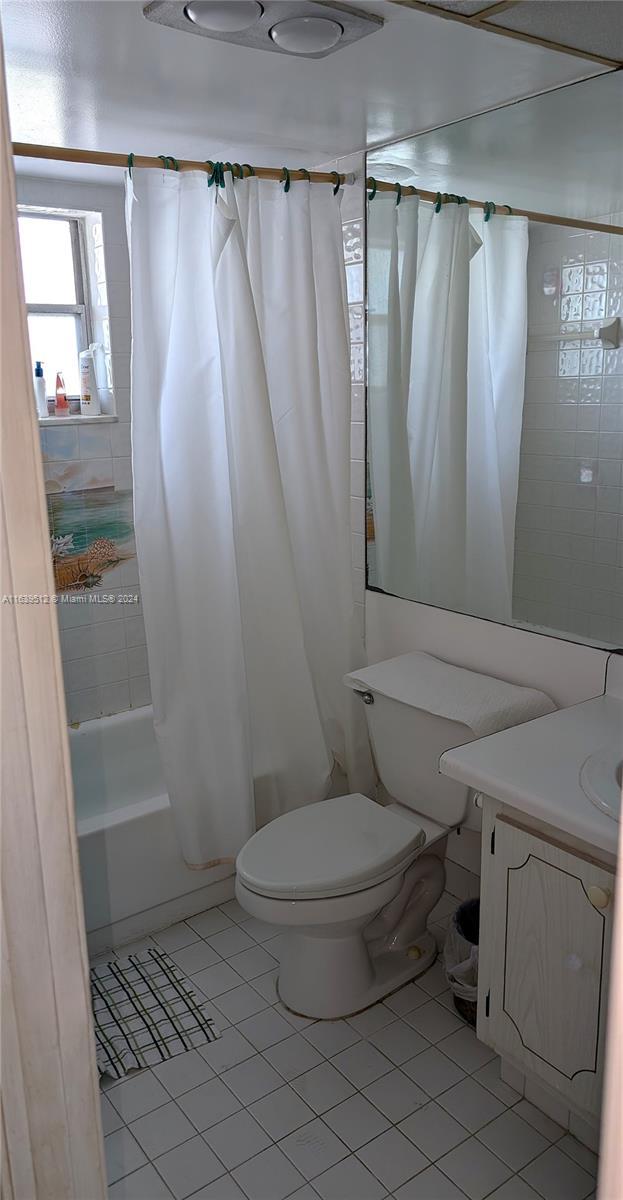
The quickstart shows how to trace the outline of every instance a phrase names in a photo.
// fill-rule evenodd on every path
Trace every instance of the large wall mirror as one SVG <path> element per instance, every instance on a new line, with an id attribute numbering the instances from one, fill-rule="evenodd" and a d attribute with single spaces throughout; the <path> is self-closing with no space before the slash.
<path id="1" fill-rule="evenodd" d="M 601 646 L 623 645 L 623 76 L 608 74 L 389 146 L 368 155 L 367 175 L 401 187 L 388 192 L 370 183 L 367 216 L 368 383 L 367 585 L 400 597 Z M 565 224 L 566 219 L 598 223 L 605 230 Z M 484 210 L 465 203 L 464 197 L 489 202 Z M 431 200 L 411 194 L 410 187 L 433 195 Z"/>

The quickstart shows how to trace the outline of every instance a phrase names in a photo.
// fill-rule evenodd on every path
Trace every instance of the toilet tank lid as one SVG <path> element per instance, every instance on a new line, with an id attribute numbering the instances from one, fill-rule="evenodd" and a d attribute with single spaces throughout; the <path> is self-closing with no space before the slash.
<path id="1" fill-rule="evenodd" d="M 450 664 L 421 651 L 416 651 L 352 672 L 344 677 L 345 684 L 355 690 L 376 693 L 437 716 L 464 725 L 478 738 L 555 711 L 556 706 L 544 692 L 514 684 Z"/>

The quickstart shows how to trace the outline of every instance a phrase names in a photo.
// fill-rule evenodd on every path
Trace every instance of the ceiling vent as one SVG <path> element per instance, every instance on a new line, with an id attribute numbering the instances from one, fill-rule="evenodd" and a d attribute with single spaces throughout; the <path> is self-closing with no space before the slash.
<path id="1" fill-rule="evenodd" d="M 316 0 L 242 0 L 151 0 L 142 11 L 148 20 L 183 31 L 218 40 L 277 53 L 309 58 L 322 58 L 374 32 L 384 26 L 381 18 L 354 8 Z"/>

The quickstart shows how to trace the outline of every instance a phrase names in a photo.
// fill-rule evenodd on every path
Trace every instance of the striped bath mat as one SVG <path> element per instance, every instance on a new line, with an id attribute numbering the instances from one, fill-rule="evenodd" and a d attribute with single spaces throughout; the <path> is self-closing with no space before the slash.
<path id="1" fill-rule="evenodd" d="M 197 999 L 189 981 L 167 954 L 154 947 L 146 951 L 100 964 L 91 970 L 91 990 L 95 1029 L 97 1062 L 100 1073 L 120 1078 L 131 1070 L 153 1066 L 188 1050 L 218 1039 L 220 1035 L 204 1010 L 205 1002 Z"/>

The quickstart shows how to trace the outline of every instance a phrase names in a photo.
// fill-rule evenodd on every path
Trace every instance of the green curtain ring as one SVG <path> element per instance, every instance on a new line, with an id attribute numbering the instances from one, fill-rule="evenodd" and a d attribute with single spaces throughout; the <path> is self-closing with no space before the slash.
<path id="1" fill-rule="evenodd" d="M 164 169 L 174 169 L 177 173 L 179 170 L 179 162 L 172 156 L 159 155 L 158 157 L 163 163 Z M 174 164 L 171 168 L 170 164 Z"/>
<path id="2" fill-rule="evenodd" d="M 284 193 L 288 193 L 290 189 L 291 185 L 290 172 L 288 168 L 284 166 L 282 169 L 282 180 L 284 183 Z"/>
<path id="3" fill-rule="evenodd" d="M 484 221 L 488 222 L 493 214 L 494 216 L 496 212 L 496 206 L 494 202 L 488 201 L 485 205 L 485 210 Z"/>
<path id="4" fill-rule="evenodd" d="M 252 177 L 255 176 L 255 170 L 250 164 L 246 163 L 241 166 L 242 173 L 241 178 L 244 178 L 245 169 L 248 174 L 248 177 Z"/>
<path id="5" fill-rule="evenodd" d="M 333 189 L 333 195 L 336 196 L 339 192 L 341 185 L 341 179 L 339 174 L 336 170 L 331 173 L 335 182 L 335 185 Z"/>
<path id="6" fill-rule="evenodd" d="M 439 213 L 441 209 L 442 205 L 442 196 L 440 192 L 437 192 L 435 197 L 434 208 L 434 213 Z"/>
<path id="7" fill-rule="evenodd" d="M 235 180 L 235 178 L 244 179 L 244 172 L 242 167 L 240 163 L 236 162 L 232 164 L 232 175 Z"/>
<path id="8" fill-rule="evenodd" d="M 513 215 L 513 211 L 511 207 L 508 205 L 504 205 L 504 206 L 507 210 L 509 216 L 512 215 Z"/>
<path id="9" fill-rule="evenodd" d="M 310 183 L 311 179 L 310 172 L 306 168 L 300 167 L 298 169 L 301 174 L 305 177 L 306 181 Z"/>
<path id="10" fill-rule="evenodd" d="M 368 201 L 372 201 L 375 197 L 377 193 L 377 180 L 373 177 L 369 177 L 366 181 L 367 186 L 370 187 L 370 191 L 368 192 L 367 197 Z"/>
<path id="11" fill-rule="evenodd" d="M 396 208 L 400 204 L 402 197 L 402 185 L 398 182 L 393 185 L 396 191 Z"/>
<path id="12" fill-rule="evenodd" d="M 457 202 L 459 205 L 468 203 L 467 198 L 464 196 L 457 196 Z"/>
<path id="13" fill-rule="evenodd" d="M 127 167 L 130 179 L 132 179 L 132 175 L 134 164 L 135 155 L 132 152 L 128 154 L 127 161 Z"/>

